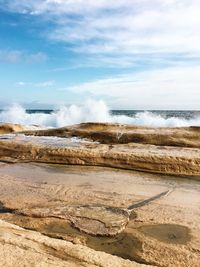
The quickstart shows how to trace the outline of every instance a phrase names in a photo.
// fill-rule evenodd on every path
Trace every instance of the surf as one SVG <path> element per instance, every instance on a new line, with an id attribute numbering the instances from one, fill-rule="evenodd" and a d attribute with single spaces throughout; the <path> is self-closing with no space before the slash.
<path id="1" fill-rule="evenodd" d="M 200 126 L 200 116 L 195 113 L 192 117 L 188 118 L 173 116 L 167 117 L 162 114 L 158 112 L 144 111 L 135 111 L 135 113 L 131 115 L 126 115 L 122 110 L 120 115 L 113 114 L 106 103 L 100 99 L 99 101 L 93 100 L 87 100 L 84 104 L 80 105 L 63 105 L 54 110 L 47 112 L 43 112 L 39 111 L 29 112 L 22 106 L 18 104 L 13 104 L 5 109 L 0 111 L 0 123 L 15 123 L 25 125 L 39 125 L 45 127 L 59 127 L 76 124 L 90 122 L 112 123 L 127 124 L 156 127 L 181 127 L 196 126 Z"/>

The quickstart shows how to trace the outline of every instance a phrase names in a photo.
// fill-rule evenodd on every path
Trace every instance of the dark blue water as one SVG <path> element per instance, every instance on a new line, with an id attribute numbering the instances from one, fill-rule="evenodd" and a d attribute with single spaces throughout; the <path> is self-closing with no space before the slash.
<path id="1" fill-rule="evenodd" d="M 104 122 L 125 124 L 140 125 L 156 127 L 175 127 L 200 126 L 200 111 L 194 110 L 123 110 L 108 110 L 107 106 L 97 102 L 96 105 L 74 106 L 76 105 L 60 107 L 61 108 L 57 110 L 47 109 L 24 109 L 23 107 L 16 105 L 9 108 L 5 110 L 0 110 L 0 122 L 6 123 L 8 122 L 13 123 L 17 123 L 25 125 L 38 125 L 46 127 L 59 127 L 81 123 L 86 122 Z"/>
<path id="2" fill-rule="evenodd" d="M 200 116 L 200 110 L 198 111 L 194 110 L 196 111 L 189 110 L 187 111 L 179 110 L 175 111 L 171 110 L 149 110 L 149 112 L 154 113 L 152 114 L 159 115 L 167 119 L 172 117 L 179 118 L 188 119 L 192 119 L 192 118 Z M 139 112 L 144 112 L 144 110 L 137 111 L 135 110 L 113 110 L 110 112 L 114 115 L 124 115 L 128 116 L 133 117 Z"/>
<path id="3" fill-rule="evenodd" d="M 200 116 L 200 110 L 112 110 L 110 111 L 111 115 L 124 115 L 130 117 L 135 117 L 136 114 L 141 113 L 147 111 L 151 113 L 156 115 L 160 115 L 162 117 L 167 119 L 172 117 L 186 119 L 186 120 L 195 118 Z M 55 110 L 49 109 L 44 109 L 46 110 L 40 109 L 28 109 L 25 111 L 29 114 L 39 113 L 50 114 Z"/>

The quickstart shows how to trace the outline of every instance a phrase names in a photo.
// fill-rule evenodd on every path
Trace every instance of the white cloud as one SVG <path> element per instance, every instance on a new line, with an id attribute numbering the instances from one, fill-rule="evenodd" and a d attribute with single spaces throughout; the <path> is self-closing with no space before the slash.
<path id="1" fill-rule="evenodd" d="M 9 50 L 0 50 L 0 63 L 2 62 L 13 63 L 17 63 L 20 59 L 21 61 L 22 53 L 21 51 Z"/>
<path id="2" fill-rule="evenodd" d="M 93 97 L 103 97 L 111 102 L 109 102 L 113 107 L 130 108 L 135 109 L 133 108 L 160 109 L 176 109 L 180 108 L 191 109 L 200 109 L 200 93 L 199 95 L 200 87 L 200 66 L 186 67 L 178 66 L 164 69 L 144 71 L 136 73 L 103 79 L 74 86 L 67 88 L 76 93 L 88 93 Z"/>
<path id="3" fill-rule="evenodd" d="M 6 1 L 8 9 L 18 12 L 44 16 L 52 21 L 55 25 L 54 29 L 48 33 L 48 37 L 54 40 L 73 44 L 74 51 L 92 54 L 103 54 L 114 55 L 119 58 L 122 55 L 152 54 L 162 53 L 163 58 L 165 54 L 178 53 L 200 53 L 200 1 L 194 0 L 116 0 L 100 0 L 96 1 L 92 0 L 34 0 L 24 1 L 12 0 Z"/>
<path id="4" fill-rule="evenodd" d="M 26 83 L 21 81 L 17 83 L 17 85 L 22 86 L 26 85 Z"/>
<path id="5" fill-rule="evenodd" d="M 55 85 L 55 81 L 44 81 L 46 82 L 36 83 L 35 86 L 38 87 L 50 87 Z"/>
<path id="6" fill-rule="evenodd" d="M 28 82 L 21 81 L 16 84 L 16 85 L 20 86 L 33 87 L 43 88 L 48 87 L 46 88 L 51 87 L 55 85 L 55 81 L 46 81 L 38 83 Z"/>
<path id="7" fill-rule="evenodd" d="M 28 53 L 24 51 L 14 50 L 7 50 L 3 49 L 1 50 L 0 51 L 0 64 L 1 62 L 6 63 L 16 63 L 20 62 L 29 63 L 40 63 L 46 61 L 48 57 L 47 56 L 46 54 L 42 52 L 32 53 Z"/>
<path id="8" fill-rule="evenodd" d="M 39 19 L 43 19 L 44 23 L 51 21 L 51 30 L 46 29 L 44 36 L 54 41 L 61 42 L 67 47 L 80 55 L 78 59 L 79 66 L 101 66 L 114 66 L 127 68 L 139 65 L 144 71 L 95 81 L 75 86 L 70 88 L 74 92 L 104 97 L 109 100 L 112 106 L 130 108 L 200 108 L 200 74 L 200 68 L 199 64 L 200 54 L 200 0 L 194 0 L 80 0 L 8 0 L 4 2 L 4 7 L 11 11 L 28 14 Z M 156 70 L 144 70 L 152 66 Z"/>
<path id="9" fill-rule="evenodd" d="M 22 13 L 27 13 L 35 15 L 47 13 L 56 14 L 60 14 L 73 13 L 78 14 L 96 12 L 110 8 L 115 8 L 119 7 L 131 1 L 123 0 L 109 0 L 111 1 L 104 0 L 100 0 L 96 1 L 92 0 L 28 0 L 30 1 L 24 0 L 5 0 L 1 2 L 3 2 L 5 6 L 6 6 L 11 10 L 16 11 Z"/>

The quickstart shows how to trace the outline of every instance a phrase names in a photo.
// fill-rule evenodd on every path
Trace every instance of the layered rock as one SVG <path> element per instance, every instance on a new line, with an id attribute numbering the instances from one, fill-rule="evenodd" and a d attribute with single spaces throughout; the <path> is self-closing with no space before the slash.
<path id="1" fill-rule="evenodd" d="M 12 133 L 19 132 L 27 130 L 27 128 L 22 126 L 23 125 L 17 124 L 5 123 L 7 124 L 0 124 L 0 134 L 7 134 Z"/>
<path id="2" fill-rule="evenodd" d="M 103 123 L 83 123 L 77 125 L 54 129 L 49 129 L 38 131 L 29 131 L 23 132 L 28 135 L 46 136 L 50 136 L 69 137 L 76 136 L 90 139 L 94 141 L 98 141 L 105 144 L 123 144 L 132 142 L 134 143 L 149 144 L 161 146 L 193 147 L 200 148 L 200 127 L 190 127 L 168 128 L 156 128 L 128 125 L 113 124 Z"/>
<path id="3" fill-rule="evenodd" d="M 45 236 L 36 232 L 26 230 L 0 220 L 0 257 L 2 266 L 40 266 L 138 266 L 144 266 L 135 261 L 163 267 L 188 266 L 195 267 L 199 266 L 199 197 L 198 180 L 200 176 L 200 127 L 178 128 L 151 128 L 112 124 L 103 124 L 89 123 L 55 129 L 27 131 L 22 125 L 5 125 L 0 127 L 0 133 L 19 133 L 15 135 L 2 135 L 0 139 L 0 159 L 1 163 L 0 176 L 1 183 L 0 192 L 0 218 L 26 228 L 36 230 L 50 237 Z M 143 171 L 138 173 L 102 168 L 102 177 L 98 176 L 99 168 L 79 167 L 84 166 L 105 166 L 117 168 Z M 32 164 L 19 164 L 9 165 L 1 162 L 23 162 L 56 163 L 60 165 Z M 198 181 L 192 180 L 180 180 L 180 176 L 195 177 Z M 160 192 L 171 192 L 159 200 L 151 196 L 164 195 Z M 134 208 L 133 214 L 123 214 L 128 207 Z M 79 137 L 98 142 L 86 142 L 82 139 L 74 140 L 70 137 Z M 149 174 L 154 173 L 176 175 L 177 177 Z M 63 138 L 46 138 L 42 136 L 58 136 Z M 61 178 L 61 168 L 67 168 Z M 151 206 L 145 199 L 153 199 Z M 137 205 L 141 200 L 146 206 Z M 69 166 L 61 167 L 61 165 L 79 165 L 80 166 Z M 123 260 L 122 258 L 130 259 L 131 261 Z M 119 255 L 114 257 L 108 254 Z M 26 168 L 24 176 L 22 174 Z"/>
<path id="4" fill-rule="evenodd" d="M 148 172 L 192 176 L 200 177 L 200 150 L 197 148 L 186 148 L 138 144 L 131 143 L 127 144 L 105 145 L 107 144 L 84 144 L 84 143 L 74 147 L 73 144 L 66 147 L 62 147 L 54 145 L 44 145 L 36 141 L 32 141 L 16 137 L 11 138 L 13 139 L 6 139 L 0 140 L 0 161 L 23 162 L 31 161 L 35 162 L 39 162 L 80 165 L 105 166 L 119 168 L 136 170 Z"/>
<path id="5" fill-rule="evenodd" d="M 29 256 L 29 251 L 40 252 L 41 259 L 35 254 L 35 259 L 43 264 L 47 255 L 55 265 L 57 259 L 58 266 L 62 266 L 59 260 L 64 259 L 72 266 L 81 264 L 87 266 L 88 262 L 81 255 L 80 261 L 77 261 L 76 249 L 81 247 L 82 254 L 86 256 L 87 246 L 95 250 L 88 250 L 97 260 L 93 266 L 108 266 L 98 260 L 100 250 L 107 253 L 131 260 L 133 264 L 137 262 L 166 267 L 180 266 L 185 267 L 198 267 L 200 242 L 199 237 L 200 230 L 199 221 L 200 216 L 199 207 L 200 202 L 198 181 L 185 179 L 181 180 L 173 177 L 155 175 L 136 172 L 103 168 L 68 166 L 59 166 L 42 164 L 2 164 L 0 170 L 0 219 L 16 224 L 24 228 L 35 230 L 50 237 L 48 245 L 43 243 L 43 235 L 39 235 L 41 243 L 35 238 L 33 243 L 31 231 L 14 232 L 6 229 L 0 230 L 0 237 L 1 251 L 5 251 L 8 246 L 8 240 L 4 237 L 9 235 L 9 244 L 12 244 L 12 251 L 6 252 L 5 256 L 7 261 L 15 255 L 15 251 L 27 258 L 34 267 L 34 263 Z M 114 210 L 130 207 L 134 207 L 134 214 L 122 232 L 113 236 L 100 236 L 97 228 L 92 223 L 94 219 L 105 223 L 107 226 L 116 222 L 116 227 L 122 219 L 120 213 L 111 214 L 104 211 L 107 207 L 110 212 L 110 206 Z M 85 229 L 85 220 L 79 221 L 78 226 L 73 224 L 74 219 L 90 219 L 90 226 L 93 233 L 89 235 L 76 229 Z M 66 250 L 59 246 L 55 247 L 56 242 L 55 238 L 69 241 L 82 246 L 67 246 Z M 151 198 L 168 189 L 170 193 L 147 203 L 142 200 Z M 13 263 L 7 266 L 17 266 L 24 263 L 23 258 L 16 258 L 17 265 Z M 109 266 L 125 266 L 116 263 L 108 261 Z M 140 206 L 136 204 L 142 201 L 146 205 Z M 20 251 L 19 247 L 25 249 L 26 252 Z M 56 259 L 51 257 L 56 255 Z M 23 234 L 24 240 L 20 235 Z M 11 256 L 7 257 L 9 252 Z"/>
<path id="6" fill-rule="evenodd" d="M 40 127 L 36 125 L 28 126 L 23 125 L 19 124 L 5 123 L 1 123 L 0 126 L 0 134 L 4 134 L 17 133 L 24 131 L 32 130 L 36 130 L 41 129 Z"/>
<path id="7" fill-rule="evenodd" d="M 0 220 L 0 255 L 1 261 L 0 265 L 5 267 L 12 266 L 18 267 L 25 266 L 44 266 L 72 267 L 77 267 L 81 266 L 92 267 L 109 267 L 113 266 L 120 267 L 137 267 L 148 266 L 126 260 L 101 252 L 96 251 L 81 245 L 76 245 L 66 241 L 50 238 L 33 231 L 29 231 L 9 223 Z"/>

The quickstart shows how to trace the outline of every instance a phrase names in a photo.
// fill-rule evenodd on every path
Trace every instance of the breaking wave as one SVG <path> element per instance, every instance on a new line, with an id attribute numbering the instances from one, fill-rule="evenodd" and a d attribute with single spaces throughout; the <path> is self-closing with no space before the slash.
<path id="1" fill-rule="evenodd" d="M 196 126 L 200 126 L 200 115 L 193 116 L 192 118 L 175 117 L 173 116 L 167 118 L 161 114 L 147 111 L 141 111 L 135 112 L 135 114 L 131 116 L 123 115 L 112 115 L 108 107 L 103 101 L 99 101 L 89 100 L 82 105 L 78 105 L 62 106 L 58 109 L 49 113 L 36 112 L 32 113 L 26 111 L 21 105 L 15 104 L 8 108 L 0 112 L 0 122 L 11 123 L 17 123 L 25 125 L 38 125 L 46 127 L 61 127 L 67 125 L 69 125 L 86 122 L 105 122 L 127 124 L 142 125 L 146 126 L 161 127 L 169 127 Z"/>

